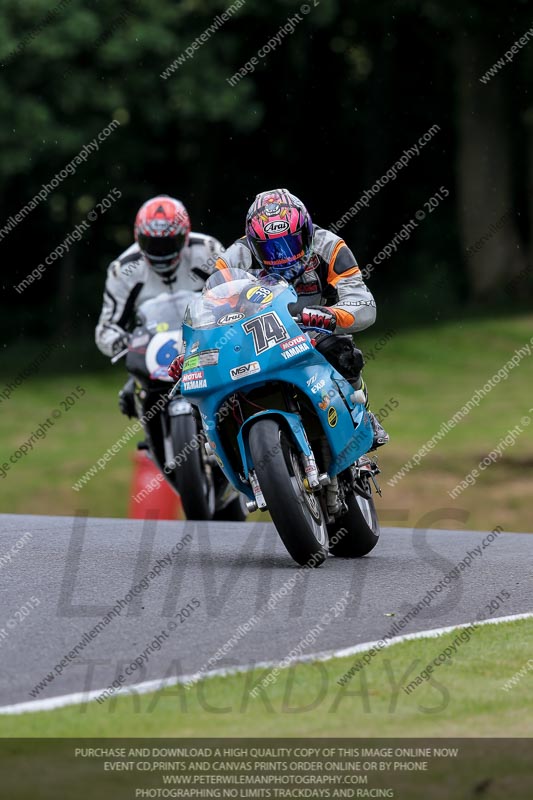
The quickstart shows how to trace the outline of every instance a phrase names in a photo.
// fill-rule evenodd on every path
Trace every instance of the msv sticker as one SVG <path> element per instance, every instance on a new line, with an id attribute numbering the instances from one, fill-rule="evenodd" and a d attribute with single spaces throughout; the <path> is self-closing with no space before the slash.
<path id="1" fill-rule="evenodd" d="M 261 371 L 261 367 L 257 361 L 255 361 L 247 364 L 238 366 L 230 370 L 230 375 L 233 380 L 237 380 L 259 372 Z"/>

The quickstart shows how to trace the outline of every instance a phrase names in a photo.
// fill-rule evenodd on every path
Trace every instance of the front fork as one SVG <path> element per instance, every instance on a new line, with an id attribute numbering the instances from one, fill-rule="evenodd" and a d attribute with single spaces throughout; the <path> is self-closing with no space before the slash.
<path id="1" fill-rule="evenodd" d="M 308 492 L 315 492 L 322 487 L 325 487 L 325 492 L 319 492 L 319 498 L 328 522 L 333 522 L 335 518 L 343 515 L 348 509 L 345 499 L 345 480 L 336 476 L 330 478 L 327 473 L 318 474 L 314 456 L 307 457 L 300 452 L 300 459 L 306 473 L 306 477 L 304 481 L 304 486 Z M 375 477 L 381 472 L 378 464 L 367 455 L 363 455 L 358 460 L 346 473 L 348 478 L 348 490 L 354 491 L 366 500 L 371 499 L 371 492 L 369 481 L 373 483 L 375 491 L 381 496 L 381 490 Z M 308 477 L 308 470 L 311 475 L 316 476 L 318 483 L 312 484 Z"/>
<path id="2" fill-rule="evenodd" d="M 166 468 L 171 470 L 178 454 L 174 452 L 174 443 L 172 439 L 170 428 L 170 417 L 175 416 L 193 416 L 191 404 L 181 396 L 178 396 L 169 401 L 161 416 L 161 421 L 165 464 Z"/>
<path id="3" fill-rule="evenodd" d="M 376 477 L 381 471 L 377 463 L 367 455 L 363 455 L 358 460 L 351 468 L 353 479 L 353 489 L 361 496 L 366 499 L 370 499 L 371 493 L 369 486 L 369 481 L 371 480 L 377 494 L 382 495 L 380 487 L 376 479 Z"/>
<path id="4" fill-rule="evenodd" d="M 305 472 L 304 487 L 308 492 L 317 492 L 319 501 L 322 507 L 325 517 L 329 522 L 333 522 L 335 517 L 347 511 L 347 507 L 340 496 L 337 475 L 332 478 L 326 473 L 319 473 L 315 458 L 312 449 L 309 444 L 310 453 L 309 457 L 300 452 L 300 461 Z M 317 490 L 324 488 L 325 492 Z"/>

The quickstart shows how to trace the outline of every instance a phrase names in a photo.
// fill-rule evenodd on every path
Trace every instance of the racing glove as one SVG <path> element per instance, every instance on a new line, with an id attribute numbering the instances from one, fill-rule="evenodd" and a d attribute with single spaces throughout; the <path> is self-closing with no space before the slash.
<path id="1" fill-rule="evenodd" d="M 128 347 L 130 339 L 130 335 L 125 332 L 115 340 L 112 345 L 112 352 L 113 356 L 114 356 L 121 352 Z"/>
<path id="2" fill-rule="evenodd" d="M 137 415 L 135 407 L 134 395 L 135 389 L 135 381 L 133 377 L 130 377 L 119 393 L 119 399 L 118 403 L 121 412 L 130 418 L 136 417 Z"/>
<path id="3" fill-rule="evenodd" d="M 168 374 L 171 378 L 177 382 L 181 379 L 182 371 L 183 373 L 184 355 L 177 355 L 171 363 L 168 368 Z"/>
<path id="4" fill-rule="evenodd" d="M 305 307 L 301 312 L 301 320 L 303 324 L 307 326 L 323 328 L 332 332 L 336 329 L 337 321 L 335 314 L 326 307 L 316 306 L 311 306 L 309 307 Z"/>

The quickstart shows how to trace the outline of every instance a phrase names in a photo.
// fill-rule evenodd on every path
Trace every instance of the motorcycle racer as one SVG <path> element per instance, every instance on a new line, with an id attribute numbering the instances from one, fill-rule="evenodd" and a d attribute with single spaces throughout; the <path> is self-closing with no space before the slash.
<path id="1" fill-rule="evenodd" d="M 376 306 L 373 296 L 364 283 L 355 257 L 344 241 L 334 233 L 314 225 L 304 203 L 286 189 L 277 189 L 258 193 L 246 216 L 245 236 L 233 243 L 216 261 L 217 269 L 239 268 L 243 270 L 260 269 L 265 273 L 280 276 L 292 284 L 298 295 L 298 301 L 293 305 L 294 313 L 300 314 L 303 325 L 320 327 L 333 333 L 315 336 L 317 348 L 332 365 L 353 385 L 354 389 L 363 391 L 374 434 L 371 450 L 388 443 L 389 437 L 369 408 L 367 388 L 361 373 L 364 363 L 362 352 L 353 343 L 352 334 L 365 329 L 374 323 L 376 316 Z M 169 368 L 169 375 L 179 381 L 183 360 L 177 357 Z"/>
<path id="2" fill-rule="evenodd" d="M 144 301 L 165 292 L 172 293 L 180 290 L 201 291 L 206 280 L 213 271 L 216 258 L 222 251 L 222 244 L 213 237 L 191 231 L 191 224 L 188 212 L 181 201 L 167 195 L 157 195 L 144 203 L 137 213 L 134 226 L 134 243 L 108 266 L 102 309 L 95 333 L 96 345 L 103 354 L 111 358 L 126 347 L 129 339 L 128 331 L 134 322 L 136 309 Z M 119 405 L 122 412 L 128 416 L 135 416 L 133 397 L 134 381 L 130 377 L 119 394 Z"/>

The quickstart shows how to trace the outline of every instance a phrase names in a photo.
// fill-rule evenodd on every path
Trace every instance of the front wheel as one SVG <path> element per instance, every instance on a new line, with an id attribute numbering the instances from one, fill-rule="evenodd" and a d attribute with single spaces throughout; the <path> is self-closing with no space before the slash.
<path id="1" fill-rule="evenodd" d="M 181 462 L 174 469 L 174 481 L 181 498 L 183 509 L 188 520 L 209 520 L 213 517 L 215 502 L 215 494 L 210 464 L 204 464 L 203 455 L 204 438 L 198 434 L 197 427 L 194 419 L 189 413 L 169 418 L 170 424 L 170 434 L 175 457 L 182 455 Z"/>
<path id="2" fill-rule="evenodd" d="M 336 557 L 357 558 L 367 555 L 376 545 L 379 539 L 380 527 L 373 499 L 370 493 L 370 488 L 367 480 L 365 487 L 368 496 L 364 498 L 352 490 L 345 499 L 348 507 L 348 511 L 327 527 L 330 539 L 330 550 Z"/>
<path id="3" fill-rule="evenodd" d="M 250 429 L 249 445 L 256 475 L 274 524 L 287 550 L 294 560 L 302 566 L 318 567 L 328 555 L 326 525 L 318 497 L 304 488 L 305 474 L 300 463 L 299 454 L 294 443 L 275 420 L 268 418 L 256 421 Z"/>

